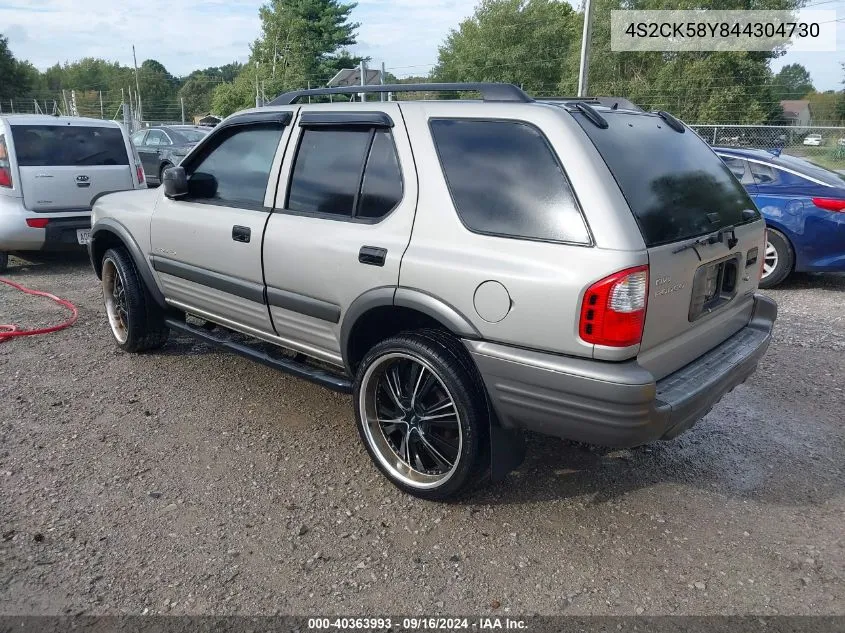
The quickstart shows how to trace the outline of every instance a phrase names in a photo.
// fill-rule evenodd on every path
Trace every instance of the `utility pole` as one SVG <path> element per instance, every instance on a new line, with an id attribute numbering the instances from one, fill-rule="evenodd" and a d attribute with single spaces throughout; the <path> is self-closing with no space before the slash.
<path id="1" fill-rule="evenodd" d="M 69 113 L 70 109 L 69 108 L 67 99 L 66 90 L 62 88 L 62 95 L 64 107 L 64 111 L 65 113 Z"/>
<path id="2" fill-rule="evenodd" d="M 139 82 L 139 77 L 136 56 L 135 48 L 133 44 L 132 48 L 133 52 L 133 62 L 135 75 L 136 85 L 136 94 L 138 103 L 137 112 L 137 117 L 139 121 L 142 120 L 142 113 L 141 96 Z"/>
<path id="3" fill-rule="evenodd" d="M 366 83 L 366 76 L 367 68 L 366 63 L 362 60 L 360 63 L 360 85 L 365 87 Z M 362 92 L 360 95 L 362 102 L 366 102 L 366 93 Z"/>
<path id="4" fill-rule="evenodd" d="M 584 11 L 584 24 L 583 28 L 578 87 L 578 97 L 586 97 L 588 88 L 589 50 L 590 46 L 592 22 L 593 18 L 592 8 L 593 9 L 591 0 L 585 0 Z"/>
<path id="5" fill-rule="evenodd" d="M 385 64 L 383 61 L 381 64 L 380 81 L 380 85 L 384 86 L 385 82 Z M 385 95 L 382 91 L 380 94 L 379 92 L 380 100 L 380 101 L 384 101 L 385 99 Z"/>
<path id="6" fill-rule="evenodd" d="M 184 98 L 180 96 L 181 114 L 181 122 L 183 126 L 185 123 L 185 115 Z"/>
<path id="7" fill-rule="evenodd" d="M 101 119 L 104 119 L 104 109 L 102 95 L 102 91 L 99 91 L 100 110 L 101 112 Z"/>

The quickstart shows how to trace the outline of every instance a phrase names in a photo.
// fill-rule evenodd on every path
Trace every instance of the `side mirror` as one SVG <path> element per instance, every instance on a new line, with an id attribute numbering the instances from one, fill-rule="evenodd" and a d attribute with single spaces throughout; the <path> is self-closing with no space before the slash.
<path id="1" fill-rule="evenodd" d="M 186 173 L 183 167 L 169 167 L 164 173 L 162 186 L 163 185 L 166 197 L 173 199 L 177 199 L 186 196 L 188 192 L 188 183 Z"/>

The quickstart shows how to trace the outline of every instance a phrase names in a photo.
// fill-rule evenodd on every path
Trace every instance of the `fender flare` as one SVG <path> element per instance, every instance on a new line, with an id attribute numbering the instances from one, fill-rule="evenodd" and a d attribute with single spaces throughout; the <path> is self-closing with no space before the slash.
<path id="1" fill-rule="evenodd" d="M 468 319 L 452 306 L 432 295 L 421 290 L 391 286 L 384 286 L 369 290 L 358 296 L 344 312 L 341 324 L 340 341 L 341 351 L 347 371 L 351 371 L 348 363 L 351 332 L 361 317 L 374 308 L 389 306 L 403 307 L 415 310 L 437 321 L 456 335 L 462 338 L 479 339 L 481 335 Z"/>
<path id="2" fill-rule="evenodd" d="M 98 234 L 109 233 L 116 235 L 127 249 L 150 295 L 161 308 L 168 308 L 165 299 L 152 272 L 149 262 L 143 253 L 137 242 L 126 227 L 112 218 L 103 218 L 95 223 L 91 232 L 91 241 L 89 245 L 89 256 L 97 276 L 101 278 L 101 267 L 100 262 L 95 261 L 94 254 L 95 244 Z"/>

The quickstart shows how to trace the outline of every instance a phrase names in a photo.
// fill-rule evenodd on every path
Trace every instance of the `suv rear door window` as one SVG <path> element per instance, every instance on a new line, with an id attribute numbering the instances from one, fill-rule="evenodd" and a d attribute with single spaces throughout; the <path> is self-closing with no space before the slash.
<path id="1" fill-rule="evenodd" d="M 759 214 L 744 188 L 737 181 L 723 161 L 717 157 L 706 143 L 688 128 L 683 134 L 673 130 L 658 115 L 602 110 L 602 114 L 609 126 L 603 130 L 579 113 L 572 114 L 592 141 L 609 168 L 637 221 L 646 245 L 651 247 L 704 235 L 727 226 L 736 226 L 759 218 Z M 742 218 L 745 210 L 750 212 L 747 220 Z"/>
<path id="2" fill-rule="evenodd" d="M 458 214 L 464 225 L 473 232 L 511 237 L 588 244 L 590 240 L 586 225 L 562 168 L 542 133 L 532 125 L 516 121 L 453 119 L 432 119 L 430 126 L 451 195 Z"/>
<path id="3" fill-rule="evenodd" d="M 20 167 L 129 165 L 129 157 L 120 128 L 59 125 L 13 125 L 11 127 L 18 164 Z"/>
<path id="4" fill-rule="evenodd" d="M 364 127 L 334 128 L 317 127 L 303 129 L 291 179 L 286 209 L 300 213 L 375 220 L 386 216 L 402 199 L 403 183 L 392 135 L 389 130 Z"/>

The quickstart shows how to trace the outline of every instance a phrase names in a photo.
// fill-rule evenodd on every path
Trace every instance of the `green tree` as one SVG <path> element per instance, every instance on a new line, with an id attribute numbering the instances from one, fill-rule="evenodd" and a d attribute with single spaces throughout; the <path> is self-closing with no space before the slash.
<path id="1" fill-rule="evenodd" d="M 582 21 L 568 3 L 551 0 L 483 0 L 471 17 L 463 21 L 457 29 L 451 31 L 439 51 L 438 62 L 432 73 L 436 80 L 449 82 L 500 81 L 514 83 L 535 94 L 554 94 L 560 84 L 573 83 L 576 67 L 572 65 L 577 53 Z"/>
<path id="2" fill-rule="evenodd" d="M 305 87 L 309 83 L 324 84 L 337 70 L 339 62 L 346 63 L 354 61 L 343 48 L 356 44 L 355 32 L 360 24 L 349 22 L 350 13 L 357 5 L 353 3 L 345 4 L 337 0 L 271 0 L 259 9 L 262 26 L 261 36 L 254 42 L 249 66 L 258 64 L 257 72 L 268 88 L 268 92 L 276 93 L 291 88 Z"/>
<path id="3" fill-rule="evenodd" d="M 772 84 L 775 98 L 779 100 L 789 100 L 802 99 L 808 94 L 815 91 L 809 72 L 801 64 L 793 63 L 784 66 L 774 77 Z"/>
<path id="4" fill-rule="evenodd" d="M 356 65 L 362 59 L 350 55 L 344 47 L 356 44 L 355 31 L 359 25 L 348 21 L 355 4 L 344 4 L 336 0 L 271 0 L 259 9 L 262 26 L 261 36 L 252 44 L 250 58 L 233 81 L 216 86 L 212 98 L 212 109 L 215 114 L 227 115 L 237 110 L 255 105 L 256 92 L 270 100 L 285 90 L 325 84 L 340 68 Z"/>
<path id="5" fill-rule="evenodd" d="M 179 118 L 181 110 L 177 97 L 177 82 L 161 63 L 155 60 L 149 59 L 143 62 L 138 70 L 138 82 L 142 104 L 143 117 L 148 120 L 175 120 Z"/>
<path id="6" fill-rule="evenodd" d="M 0 98 L 10 99 L 29 96 L 30 91 L 35 87 L 38 81 L 38 73 L 29 63 L 17 60 L 10 51 L 7 38 L 0 34 Z"/>
<path id="7" fill-rule="evenodd" d="M 749 9 L 749 0 L 685 0 L 679 1 L 659 0 L 595 0 L 594 28 L 592 33 L 589 93 L 599 95 L 616 95 L 629 98 L 645 109 L 664 109 L 691 123 L 779 123 L 783 114 L 773 88 L 773 76 L 769 67 L 770 60 L 783 54 L 783 49 L 766 52 L 655 52 L 615 53 L 610 48 L 610 29 L 611 11 L 615 9 Z M 757 0 L 754 9 L 794 10 L 803 4 L 804 0 Z"/>

